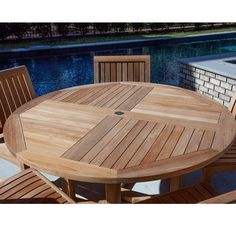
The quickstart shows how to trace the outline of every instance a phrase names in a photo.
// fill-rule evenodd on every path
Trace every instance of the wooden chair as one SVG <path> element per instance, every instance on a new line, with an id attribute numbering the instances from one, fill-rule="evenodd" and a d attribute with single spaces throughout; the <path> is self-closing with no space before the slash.
<path id="1" fill-rule="evenodd" d="M 208 182 L 210 182 L 211 176 L 216 173 L 230 171 L 236 171 L 236 138 L 231 146 L 218 160 L 203 168 L 203 181 L 207 183 Z M 231 102 L 228 108 L 229 110 L 233 115 L 236 119 L 236 93 L 232 96 Z"/>
<path id="2" fill-rule="evenodd" d="M 128 56 L 94 56 L 94 83 L 113 82 L 127 81 L 146 82 L 150 82 L 150 56 L 144 55 L 139 55 L 137 56 L 133 55 Z"/>
<path id="3" fill-rule="evenodd" d="M 29 74 L 26 67 L 24 66 L 20 66 L 13 68 L 9 69 L 0 71 L 0 107 L 1 111 L 0 115 L 0 119 L 2 127 L 3 127 L 6 120 L 17 108 L 36 97 L 35 92 L 30 79 Z"/>
<path id="4" fill-rule="evenodd" d="M 197 185 L 172 192 L 162 195 L 154 196 L 146 200 L 137 202 L 138 203 L 149 203 L 168 204 L 184 204 L 205 203 L 235 203 L 236 201 L 236 190 L 220 195 L 209 185 L 205 183 L 202 183 Z"/>
<path id="5" fill-rule="evenodd" d="M 25 66 L 20 66 L 18 67 L 12 68 L 0 71 L 0 133 L 2 134 L 3 127 L 8 117 L 19 107 L 36 97 L 34 89 L 31 82 L 29 74 Z M 0 157 L 2 157 L 9 161 L 13 162 L 15 164 L 19 164 L 15 157 L 8 151 L 4 143 L 0 143 Z M 4 137 L 1 134 L 0 138 Z M 8 152 L 9 156 L 6 156 Z"/>
<path id="6" fill-rule="evenodd" d="M 27 169 L 4 181 L 0 185 L 0 203 L 59 203 L 76 203 L 46 178 L 37 171 L 33 169 Z"/>

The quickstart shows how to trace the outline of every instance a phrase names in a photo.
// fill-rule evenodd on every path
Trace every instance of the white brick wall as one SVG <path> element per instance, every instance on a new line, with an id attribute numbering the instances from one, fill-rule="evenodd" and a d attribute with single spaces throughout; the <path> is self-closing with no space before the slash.
<path id="1" fill-rule="evenodd" d="M 220 85 L 220 81 L 216 79 L 211 78 L 210 81 L 212 84 L 219 86 Z"/>
<path id="2" fill-rule="evenodd" d="M 181 64 L 180 85 L 182 87 L 197 91 L 198 92 L 207 96 L 226 106 L 228 106 L 231 100 L 231 98 L 236 90 L 236 80 L 208 71 L 185 64 Z"/>

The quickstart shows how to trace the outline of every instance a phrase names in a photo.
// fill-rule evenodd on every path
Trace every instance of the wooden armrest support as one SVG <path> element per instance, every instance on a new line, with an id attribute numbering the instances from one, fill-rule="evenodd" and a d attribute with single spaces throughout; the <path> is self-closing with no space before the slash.
<path id="1" fill-rule="evenodd" d="M 215 204 L 219 203 L 223 204 L 236 202 L 236 190 L 223 194 L 217 196 L 201 202 L 198 203 L 202 204 L 201 203 L 211 204 Z"/>

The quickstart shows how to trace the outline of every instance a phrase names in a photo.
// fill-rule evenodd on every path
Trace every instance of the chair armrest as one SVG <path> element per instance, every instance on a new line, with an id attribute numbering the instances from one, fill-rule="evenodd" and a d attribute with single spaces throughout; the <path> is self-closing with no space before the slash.
<path id="1" fill-rule="evenodd" d="M 219 203 L 223 204 L 236 202 L 236 190 L 223 194 L 217 196 L 201 202 L 198 203 L 202 204 L 201 203 L 211 204 L 215 204 Z"/>

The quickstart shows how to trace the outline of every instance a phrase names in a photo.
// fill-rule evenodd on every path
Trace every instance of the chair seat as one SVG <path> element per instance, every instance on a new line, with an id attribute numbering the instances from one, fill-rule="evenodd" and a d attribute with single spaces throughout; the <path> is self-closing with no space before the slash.
<path id="1" fill-rule="evenodd" d="M 20 162 L 16 159 L 16 157 L 12 155 L 12 154 L 8 149 L 5 143 L 0 143 L 0 158 L 8 161 L 18 166 L 20 166 Z"/>
<path id="2" fill-rule="evenodd" d="M 202 183 L 197 185 L 189 187 L 179 190 L 165 194 L 156 196 L 143 201 L 137 202 L 140 203 L 151 203 L 166 204 L 164 203 L 176 204 L 180 203 L 185 204 L 192 204 L 200 202 L 216 196 L 219 194 L 209 185 L 204 183 Z"/>
<path id="3" fill-rule="evenodd" d="M 37 171 L 32 169 L 28 169 L 12 177 L 0 184 L 0 203 L 76 203 L 71 199 L 53 184 L 47 179 Z"/>
<path id="4" fill-rule="evenodd" d="M 234 141 L 233 145 L 217 160 L 206 167 L 224 166 L 229 166 L 236 165 L 236 141 Z"/>
<path id="5" fill-rule="evenodd" d="M 233 158 L 220 158 L 220 159 L 207 166 L 208 167 L 223 166 L 230 166 L 235 165 L 236 167 L 236 158 L 232 159 Z"/>

